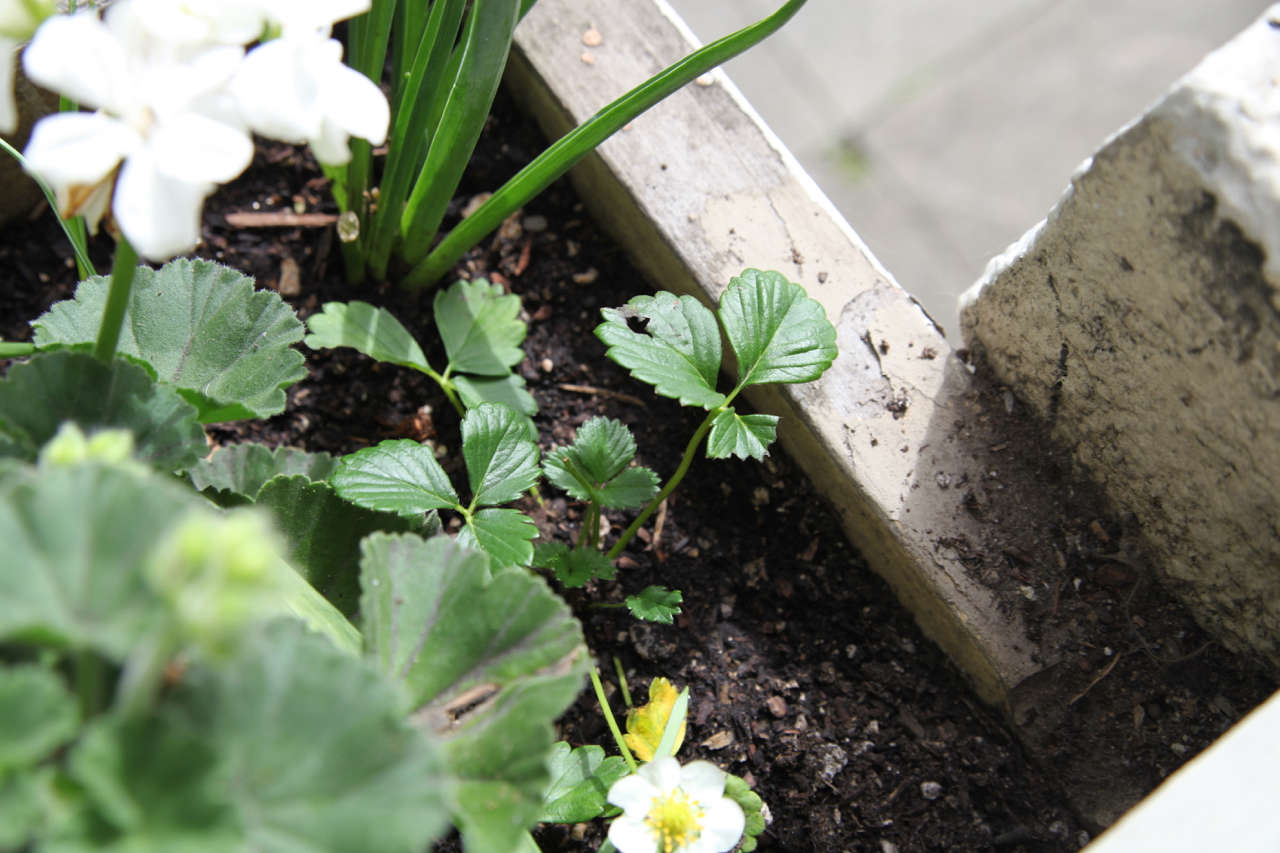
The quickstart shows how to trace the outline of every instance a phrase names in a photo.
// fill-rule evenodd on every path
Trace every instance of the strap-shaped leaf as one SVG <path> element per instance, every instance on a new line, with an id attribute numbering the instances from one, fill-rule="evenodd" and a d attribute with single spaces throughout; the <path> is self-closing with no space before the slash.
<path id="1" fill-rule="evenodd" d="M 515 837 L 536 820 L 549 779 L 546 761 L 554 740 L 552 725 L 581 689 L 587 658 L 580 627 L 565 604 L 536 575 L 512 569 L 490 576 L 486 557 L 439 536 L 426 542 L 416 537 L 375 535 L 363 544 L 361 608 L 368 653 L 382 672 L 404 681 L 415 707 L 418 724 L 444 738 L 449 769 L 457 784 L 456 803 L 468 850 L 513 850 Z"/>
<path id="2" fill-rule="evenodd" d="M 59 351 L 36 354 L 26 363 L 14 365 L 0 384 L 0 432 L 6 435 L 26 459 L 33 459 L 39 448 L 54 436 L 62 423 L 72 421 L 88 434 L 104 428 L 123 428 L 133 433 L 135 455 L 158 470 L 171 471 L 189 467 L 208 451 L 204 433 L 196 419 L 196 411 L 172 389 L 156 383 L 142 367 L 118 359 L 107 366 L 84 352 Z"/>
<path id="3" fill-rule="evenodd" d="M 465 406 L 469 409 L 486 402 L 504 404 L 524 415 L 531 416 L 537 412 L 537 404 L 534 398 L 526 389 L 526 379 L 518 374 L 510 373 L 501 377 L 482 377 L 462 375 L 453 375 L 452 380 Z"/>
<path id="4" fill-rule="evenodd" d="M 499 377 L 506 375 L 511 367 L 523 360 L 524 354 L 520 347 L 526 335 L 526 326 L 518 317 L 521 305 L 519 296 L 507 294 L 500 285 L 479 279 L 472 281 L 461 280 L 435 296 L 433 307 L 436 323 L 447 353 L 452 371 Z"/>
<path id="5" fill-rule="evenodd" d="M 742 459 L 753 458 L 761 461 L 768 452 L 768 448 L 776 438 L 777 416 L 765 414 L 754 414 L 740 415 L 730 408 L 719 413 L 714 420 L 707 441 L 707 454 L 709 458 L 727 458 L 732 455 Z"/>
<path id="6" fill-rule="evenodd" d="M 534 549 L 530 541 L 539 535 L 533 521 L 516 509 L 506 508 L 486 508 L 475 513 L 470 521 L 459 534 L 459 544 L 482 549 L 492 557 L 496 565 L 501 567 L 528 566 L 532 559 Z"/>
<path id="7" fill-rule="evenodd" d="M 549 760 L 552 781 L 545 794 L 539 822 L 564 823 L 577 823 L 591 820 L 601 815 L 607 807 L 607 794 L 610 787 L 630 772 L 621 756 L 606 757 L 603 749 L 599 746 L 589 745 L 571 749 L 568 743 L 562 741 L 555 744 Z"/>
<path id="8" fill-rule="evenodd" d="M 309 332 L 304 340 L 305 345 L 314 349 L 349 347 L 379 361 L 392 363 L 426 372 L 432 369 L 418 343 L 396 317 L 386 310 L 362 301 L 353 301 L 348 303 L 330 302 L 324 305 L 321 312 L 309 318 L 307 325 Z"/>
<path id="9" fill-rule="evenodd" d="M 345 499 L 365 508 L 414 516 L 435 509 L 455 507 L 459 505 L 457 494 L 430 448 L 411 440 L 401 439 L 385 441 L 342 458 L 331 480 L 336 491 Z"/>
<path id="10" fill-rule="evenodd" d="M 529 420 L 502 404 L 486 403 L 467 411 L 461 423 L 462 447 L 473 498 L 473 506 L 494 506 L 514 501 L 535 484 L 540 474 L 536 438 Z"/>
<path id="11" fill-rule="evenodd" d="M 807 296 L 801 286 L 790 282 L 779 272 L 749 269 L 731 280 L 720 301 L 720 318 L 739 364 L 739 387 L 767 383 L 795 383 L 815 380 L 828 368 L 836 356 L 836 333 L 820 303 Z"/>
<path id="12" fill-rule="evenodd" d="M 271 416 L 285 410 L 285 389 L 306 376 L 304 357 L 291 346 L 303 338 L 303 327 L 291 308 L 273 292 L 253 289 L 253 280 L 234 270 L 209 261 L 178 259 L 155 271 L 146 266 L 137 268 L 117 352 L 145 361 L 162 381 L 172 384 L 198 411 L 202 423 Z M 73 300 L 60 302 L 33 323 L 37 347 L 91 343 L 96 339 L 109 285 L 109 279 L 99 276 L 82 281 Z"/>
<path id="13" fill-rule="evenodd" d="M 283 447 L 272 449 L 260 444 L 247 442 L 218 448 L 209 458 L 201 460 L 186 472 L 196 489 L 227 493 L 227 497 L 238 496 L 244 500 L 218 500 L 221 505 L 252 501 L 266 482 L 279 475 L 291 476 L 300 475 L 311 481 L 327 481 L 337 467 L 339 461 L 327 453 L 311 453 L 295 448 Z"/>
<path id="14" fill-rule="evenodd" d="M 725 397 L 714 389 L 721 359 L 720 335 L 714 315 L 691 296 L 679 297 L 664 291 L 652 296 L 637 296 L 620 309 L 601 309 L 605 321 L 594 330 L 597 337 L 608 346 L 607 356 L 627 369 L 636 378 L 654 385 L 656 393 L 679 400 L 684 405 L 695 405 L 710 409 L 723 403 Z M 628 324 L 629 319 L 647 323 L 644 332 L 633 331 Z"/>

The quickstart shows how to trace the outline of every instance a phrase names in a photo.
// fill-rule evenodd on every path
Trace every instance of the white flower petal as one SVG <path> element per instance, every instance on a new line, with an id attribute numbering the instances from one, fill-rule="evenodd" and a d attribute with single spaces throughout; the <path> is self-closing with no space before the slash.
<path id="1" fill-rule="evenodd" d="M 53 15 L 41 25 L 23 54 L 24 70 L 33 81 L 88 106 L 104 109 L 119 115 L 129 112 L 134 100 L 134 85 L 123 46 L 91 10 L 71 15 Z"/>
<path id="2" fill-rule="evenodd" d="M 19 122 L 18 110 L 14 95 L 14 80 L 16 65 L 15 53 L 19 43 L 11 38 L 0 37 L 0 133 L 8 134 L 16 130 Z"/>
<path id="3" fill-rule="evenodd" d="M 278 140 L 301 144 L 320 133 L 323 117 L 317 107 L 319 81 L 305 71 L 298 43 L 281 37 L 259 46 L 246 55 L 230 85 L 244 122 L 257 133 Z"/>
<path id="4" fill-rule="evenodd" d="M 736 802 L 724 797 L 720 797 L 708 803 L 703 801 L 707 809 L 702 820 L 702 831 L 693 850 L 705 850 L 705 853 L 723 853 L 732 849 L 742 836 L 745 826 L 745 817 L 741 808 Z"/>
<path id="5" fill-rule="evenodd" d="M 162 261 L 194 249 L 200 239 L 201 212 L 204 200 L 214 187 L 210 184 L 196 183 L 175 179 L 160 172 L 150 151 L 145 147 L 131 156 L 122 168 L 118 179 L 112 208 L 117 224 L 141 257 L 151 261 Z"/>
<path id="6" fill-rule="evenodd" d="M 679 785 L 693 799 L 706 803 L 710 802 L 723 795 L 727 775 L 724 771 L 707 761 L 693 761 L 680 768 Z"/>
<path id="7" fill-rule="evenodd" d="M 339 61 L 325 76 L 322 89 L 320 106 L 326 117 L 351 135 L 365 139 L 374 145 L 381 145 L 386 139 L 390 116 L 388 103 L 380 88 L 363 74 Z"/>
<path id="8" fill-rule="evenodd" d="M 62 113 L 43 118 L 36 124 L 24 153 L 30 170 L 39 175 L 56 188 L 97 183 L 109 174 L 123 158 L 142 145 L 142 138 L 125 123 L 101 113 Z"/>
<path id="9" fill-rule="evenodd" d="M 655 853 L 657 847 L 655 839 L 644 819 L 643 812 L 637 817 L 631 817 L 625 814 L 615 819 L 610 826 L 608 833 L 608 839 L 620 853 Z"/>
<path id="10" fill-rule="evenodd" d="M 636 774 L 645 779 L 662 793 L 673 791 L 680 783 L 681 775 L 681 768 L 678 761 L 673 757 L 667 757 L 659 758 L 640 767 Z"/>
<path id="11" fill-rule="evenodd" d="M 610 787 L 607 796 L 609 802 L 621 808 L 627 813 L 637 812 L 642 818 L 647 811 L 653 798 L 661 793 L 648 779 L 636 774 L 632 774 L 623 778 Z"/>
<path id="12" fill-rule="evenodd" d="M 157 170 L 172 177 L 198 183 L 222 183 L 232 180 L 244 171 L 252 161 L 253 145 L 249 135 L 241 130 L 194 113 L 183 113 L 156 126 L 150 135 L 148 145 L 155 157 Z"/>
<path id="13" fill-rule="evenodd" d="M 351 158 L 348 134 L 339 126 L 327 120 L 322 122 L 319 134 L 307 140 L 317 161 L 323 165 L 334 166 L 345 165 Z"/>

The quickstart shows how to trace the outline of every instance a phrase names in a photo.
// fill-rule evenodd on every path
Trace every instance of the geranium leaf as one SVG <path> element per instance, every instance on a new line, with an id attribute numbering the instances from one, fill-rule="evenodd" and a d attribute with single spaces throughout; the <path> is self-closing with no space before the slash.
<path id="1" fill-rule="evenodd" d="M 691 296 L 678 297 L 665 291 L 652 296 L 637 296 L 620 309 L 601 309 L 605 321 L 594 330 L 597 337 L 608 346 L 607 356 L 625 368 L 636 378 L 654 385 L 656 393 L 679 400 L 684 405 L 695 405 L 710 409 L 721 404 L 726 398 L 714 389 L 721 361 L 720 333 L 713 314 Z M 643 332 L 633 330 L 628 324 L 629 319 L 646 324 Z"/>
<path id="2" fill-rule="evenodd" d="M 600 489 L 600 502 L 603 507 L 617 509 L 639 508 L 658 492 L 659 478 L 655 472 L 644 466 L 626 468 Z"/>
<path id="3" fill-rule="evenodd" d="M 307 323 L 309 333 L 303 341 L 311 349 L 349 347 L 379 361 L 396 364 L 425 372 L 432 369 L 418 343 L 396 317 L 386 310 L 362 301 L 353 301 L 348 303 L 330 302 L 324 305 L 321 312 L 310 317 Z"/>
<path id="4" fill-rule="evenodd" d="M 36 665 L 0 666 L 0 779 L 10 770 L 33 766 L 75 736 L 79 722 L 79 711 L 76 701 L 54 670 Z"/>
<path id="5" fill-rule="evenodd" d="M 526 335 L 526 325 L 518 319 L 521 304 L 518 296 L 507 294 L 500 285 L 478 279 L 473 281 L 460 280 L 446 290 L 437 293 L 433 306 L 435 319 L 449 359 L 451 371 L 491 376 L 503 376 L 525 356 L 520 346 Z"/>
<path id="6" fill-rule="evenodd" d="M 14 365 L 0 384 L 0 433 L 6 434 L 27 460 L 34 459 L 37 450 L 53 437 L 63 422 L 71 421 L 90 434 L 104 428 L 121 428 L 133 432 L 135 456 L 158 470 L 171 471 L 192 466 L 208 449 L 204 433 L 197 420 L 196 411 L 170 388 L 157 384 L 142 367 L 117 359 L 108 366 L 87 353 L 58 351 L 38 354 L 25 363 Z"/>
<path id="7" fill-rule="evenodd" d="M 210 457 L 199 461 L 186 471 L 195 488 L 208 494 L 221 505 L 226 506 L 254 500 L 262 486 L 274 477 L 300 475 L 311 481 L 326 482 L 338 466 L 338 460 L 327 453 L 310 453 L 296 448 L 282 447 L 272 449 L 256 443 L 242 443 L 218 448 Z"/>
<path id="8" fill-rule="evenodd" d="M 181 395 L 197 408 L 202 423 L 271 416 L 285 410 L 285 389 L 306 376 L 304 357 L 291 346 L 303 338 L 303 327 L 291 308 L 272 291 L 254 290 L 253 281 L 237 271 L 206 260 L 177 259 L 156 270 L 141 265 L 136 271 L 117 352 L 147 362 L 161 380 L 176 387 Z M 107 277 L 95 276 L 79 284 L 74 299 L 58 303 L 33 323 L 37 348 L 95 342 L 109 285 Z"/>
<path id="9" fill-rule="evenodd" d="M 505 405 L 486 403 L 467 411 L 461 424 L 462 450 L 467 468 L 474 506 L 493 506 L 514 501 L 535 484 L 540 474 L 535 435 L 528 420 Z"/>
<path id="10" fill-rule="evenodd" d="M 537 412 L 537 405 L 535 399 L 526 389 L 526 380 L 518 374 L 511 373 L 501 377 L 483 377 L 460 375 L 455 375 L 451 378 L 465 406 L 470 409 L 487 402 L 504 404 L 524 415 L 531 416 Z"/>
<path id="11" fill-rule="evenodd" d="M 477 512 L 459 534 L 459 544 L 477 547 L 490 555 L 500 567 L 519 566 L 528 566 L 533 557 L 533 546 L 529 543 L 539 534 L 533 521 L 516 509 L 506 508 L 486 508 Z"/>
<path id="12" fill-rule="evenodd" d="M 641 593 L 627 597 L 625 602 L 628 609 L 637 619 L 667 624 L 671 624 L 675 615 L 681 612 L 682 593 L 678 590 L 670 590 L 661 586 L 654 585 L 645 588 Z"/>
<path id="13" fill-rule="evenodd" d="M 652 761 L 657 753 L 680 693 L 668 679 L 658 676 L 651 681 L 648 690 L 649 702 L 642 706 L 632 708 L 627 712 L 625 742 L 635 756 L 645 762 Z M 673 756 L 683 741 L 686 723 L 682 718 L 674 735 L 671 750 L 664 755 Z"/>
<path id="14" fill-rule="evenodd" d="M 719 315 L 739 364 L 739 387 L 765 383 L 795 383 L 815 380 L 828 368 L 836 356 L 836 331 L 829 321 L 821 304 L 807 296 L 800 285 L 789 282 L 780 272 L 749 269 L 731 280 L 721 299 Z"/>
<path id="15" fill-rule="evenodd" d="M 345 499 L 365 508 L 414 516 L 431 510 L 458 506 L 457 494 L 430 448 L 408 439 L 385 441 L 342 458 L 331 480 L 336 492 Z"/>
<path id="16" fill-rule="evenodd" d="M 568 743 L 562 741 L 555 744 L 549 762 L 552 781 L 545 794 L 539 822 L 562 823 L 576 823 L 588 821 L 600 816 L 608 808 L 607 793 L 610 787 L 629 772 L 625 761 L 619 756 L 606 757 L 603 749 L 599 746 L 589 745 L 571 749 Z"/>
<path id="17" fill-rule="evenodd" d="M 382 672 L 404 682 L 418 711 L 413 715 L 418 724 L 444 738 L 450 773 L 457 782 L 457 818 L 468 850 L 512 850 L 520 834 L 536 820 L 549 779 L 546 761 L 554 740 L 552 724 L 581 689 L 587 658 L 580 627 L 566 606 L 540 578 L 520 569 L 490 574 L 487 557 L 440 536 L 427 541 L 415 537 L 374 534 L 363 543 L 362 606 L 367 651 Z"/>
<path id="18" fill-rule="evenodd" d="M 707 455 L 711 458 L 723 459 L 732 455 L 744 460 L 750 458 L 761 460 L 767 455 L 768 448 L 776 438 L 777 416 L 764 414 L 739 415 L 732 408 L 721 411 L 714 420 L 707 441 Z"/>

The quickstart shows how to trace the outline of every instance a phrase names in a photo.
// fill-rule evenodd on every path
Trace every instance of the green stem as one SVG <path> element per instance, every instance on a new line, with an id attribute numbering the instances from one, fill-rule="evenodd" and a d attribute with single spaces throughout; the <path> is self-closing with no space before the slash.
<path id="1" fill-rule="evenodd" d="M 495 192 L 493 196 L 459 224 L 427 255 L 415 264 L 403 282 L 404 287 L 416 289 L 429 286 L 449 271 L 462 255 L 515 211 L 565 173 L 581 159 L 633 119 L 692 80 L 743 52 L 773 33 L 797 13 L 807 0 L 789 0 L 782 7 L 762 20 L 698 49 L 606 106 L 584 123 L 562 137 Z"/>
<path id="2" fill-rule="evenodd" d="M 5 342 L 0 340 L 0 359 L 5 359 L 26 356 L 35 352 L 35 348 L 33 344 L 29 343 Z"/>
<path id="3" fill-rule="evenodd" d="M 640 528 L 667 497 L 675 490 L 686 474 L 702 441 L 715 419 L 726 406 L 722 405 L 710 411 L 687 445 L 679 466 L 658 494 L 649 502 L 641 513 L 627 528 L 606 555 L 612 561 L 618 557 Z"/>
<path id="4" fill-rule="evenodd" d="M 94 354 L 100 361 L 109 362 L 114 358 L 126 312 L 129 304 L 133 280 L 138 258 L 136 252 L 126 238 L 122 234 L 118 239 L 113 269 Z"/>
<path id="5" fill-rule="evenodd" d="M 103 662 L 91 652 L 81 651 L 75 655 L 74 664 L 78 696 L 82 719 L 91 720 L 103 706 L 104 680 Z"/>
<path id="6" fill-rule="evenodd" d="M 624 739 L 610 708 L 601 683 L 597 668 L 593 665 L 589 673 L 597 699 L 607 723 L 621 754 L 628 766 L 631 773 L 635 773 L 637 769 L 636 763 Z"/>

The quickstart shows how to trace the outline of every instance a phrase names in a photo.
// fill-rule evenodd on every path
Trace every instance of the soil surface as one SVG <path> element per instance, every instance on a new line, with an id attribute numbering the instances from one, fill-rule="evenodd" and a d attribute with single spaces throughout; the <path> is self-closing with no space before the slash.
<path id="1" fill-rule="evenodd" d="M 1038 718 L 1044 731 L 1029 753 L 999 713 L 978 704 L 959 675 L 846 543 L 834 514 L 780 449 L 762 464 L 700 459 L 665 508 L 623 555 L 617 580 L 563 593 L 579 617 L 603 674 L 618 657 L 637 696 L 656 675 L 692 689 L 691 723 L 681 759 L 706 758 L 752 782 L 773 816 L 759 849 L 797 851 L 1037 851 L 1077 851 L 1098 828 L 1071 807 L 1062 777 L 1108 752 L 1155 784 L 1267 696 L 1271 684 L 1211 642 L 1145 576 L 1123 548 L 1127 531 L 1084 497 L 1056 525 L 1065 549 L 1054 609 L 1073 621 L 1072 643 L 1088 645 L 1077 702 L 1021 720 L 1024 739 Z M 460 264 L 458 275 L 499 281 L 521 296 L 529 331 L 521 370 L 541 408 L 536 420 L 543 449 L 566 443 L 585 419 L 604 414 L 626 422 L 638 436 L 640 462 L 668 476 L 700 418 L 672 401 L 656 397 L 605 358 L 593 331 L 600 310 L 652 289 L 588 217 L 566 183 L 560 181 Z M 346 285 L 332 227 L 246 227 L 230 224 L 228 213 L 287 211 L 333 213 L 324 180 L 304 150 L 264 143 L 248 173 L 209 201 L 201 255 L 230 264 L 284 294 L 305 318 L 328 300 L 362 299 L 389 308 L 441 362 L 430 319 L 431 293 L 411 294 L 386 285 Z M 286 412 L 266 422 L 211 427 L 216 442 L 251 440 L 344 454 L 387 438 L 433 439 L 457 450 L 457 417 L 427 377 L 343 351 L 307 352 L 311 376 L 291 389 Z M 76 279 L 70 254 L 47 209 L 0 232 L 0 332 L 7 341 L 30 338 L 25 322 L 70 293 Z M 455 217 L 472 196 L 495 188 L 544 145 L 512 106 L 502 99 L 456 204 Z M 653 583 L 683 590 L 683 611 L 672 626 L 636 622 L 624 610 L 601 608 Z M 581 507 L 544 485 L 545 506 L 526 505 L 545 535 L 571 541 L 577 533 Z M 572 744 L 612 744 L 589 690 L 561 721 L 561 735 Z M 593 851 L 601 838 L 599 825 L 545 828 L 538 836 L 544 850 Z M 1020 590 L 1028 571 L 1013 548 L 1008 565 L 988 582 Z M 100 269 L 109 269 L 110 242 L 99 238 L 93 247 Z M 1063 464 L 1046 456 L 1046 475 L 1067 479 Z M 630 516 L 610 515 L 616 533 Z"/>

